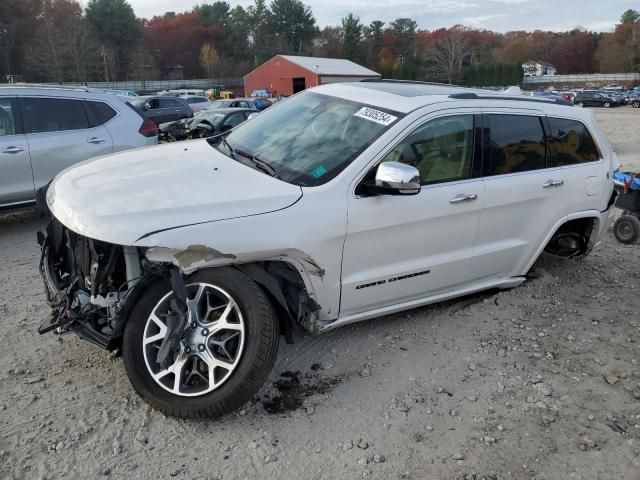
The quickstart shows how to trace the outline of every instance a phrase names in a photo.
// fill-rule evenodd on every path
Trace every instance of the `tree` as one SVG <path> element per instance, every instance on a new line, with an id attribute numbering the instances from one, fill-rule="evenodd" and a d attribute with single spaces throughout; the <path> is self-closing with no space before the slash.
<path id="1" fill-rule="evenodd" d="M 272 36 L 272 41 L 281 51 L 281 53 L 293 53 L 299 55 L 311 49 L 312 42 L 318 33 L 315 20 L 310 7 L 299 0 L 273 0 L 270 6 L 270 11 L 268 17 L 269 29 Z"/>
<path id="2" fill-rule="evenodd" d="M 434 62 L 437 72 L 447 79 L 447 83 L 452 83 L 459 78 L 462 72 L 463 63 L 468 53 L 468 47 L 460 28 L 454 27 L 448 31 L 447 35 L 436 43 L 431 56 Z"/>
<path id="3" fill-rule="evenodd" d="M 249 35 L 249 43 L 252 51 L 253 65 L 255 67 L 272 56 L 272 53 L 268 44 L 269 15 L 269 11 L 267 6 L 265 0 L 255 0 L 255 4 L 247 8 L 247 23 Z"/>
<path id="4" fill-rule="evenodd" d="M 202 70 L 199 57 L 200 50 L 203 44 L 207 42 L 218 44 L 225 32 L 219 27 L 213 26 L 208 27 L 203 24 L 198 14 L 194 12 L 176 14 L 174 18 L 155 17 L 144 23 L 144 43 L 149 53 L 153 56 L 158 67 L 164 76 L 176 65 L 182 65 L 184 76 L 193 77 L 199 76 Z"/>
<path id="5" fill-rule="evenodd" d="M 34 38 L 34 32 L 38 24 L 38 19 L 42 6 L 42 0 L 1 0 L 0 5 L 0 57 L 0 74 L 5 75 L 22 73 L 25 54 L 28 45 Z"/>
<path id="6" fill-rule="evenodd" d="M 358 62 L 361 58 L 362 30 L 363 26 L 360 22 L 359 18 L 350 12 L 347 16 L 342 18 L 343 51 L 346 58 Z"/>
<path id="7" fill-rule="evenodd" d="M 140 26 L 131 6 L 126 0 L 90 0 L 85 10 L 86 18 L 96 33 L 99 40 L 104 47 L 104 54 L 111 56 L 114 68 L 114 76 L 117 80 L 126 78 L 133 48 L 141 36 Z"/>
<path id="8" fill-rule="evenodd" d="M 400 18 L 392 22 L 390 26 L 393 34 L 397 40 L 399 58 L 399 62 L 402 66 L 409 61 L 411 57 L 415 58 L 415 44 L 417 24 L 414 20 L 407 18 Z"/>
<path id="9" fill-rule="evenodd" d="M 217 1 L 212 4 L 208 4 L 196 5 L 192 10 L 199 15 L 204 25 L 209 26 L 216 26 L 224 28 L 227 26 L 230 16 L 230 4 L 224 1 Z"/>
<path id="10" fill-rule="evenodd" d="M 205 72 L 207 78 L 212 78 L 213 70 L 217 63 L 219 59 L 218 54 L 215 48 L 208 42 L 203 44 L 200 50 L 200 64 Z"/>
<path id="11" fill-rule="evenodd" d="M 76 81 L 85 82 L 96 74 L 99 67 L 98 46 L 82 13 L 82 8 L 76 0 L 44 0 L 33 40 L 25 55 L 25 75 L 29 80 L 62 82 L 67 81 Z"/>
<path id="12" fill-rule="evenodd" d="M 632 9 L 629 9 L 623 13 L 619 21 L 623 24 L 631 24 L 640 22 L 640 12 L 637 11 Z"/>

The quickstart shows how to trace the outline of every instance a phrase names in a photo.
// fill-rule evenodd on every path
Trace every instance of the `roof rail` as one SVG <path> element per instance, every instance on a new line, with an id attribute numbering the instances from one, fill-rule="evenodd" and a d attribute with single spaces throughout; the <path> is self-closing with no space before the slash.
<path id="1" fill-rule="evenodd" d="M 560 105 L 567 106 L 574 106 L 571 102 L 565 100 L 540 97 L 519 97 L 495 95 L 481 95 L 471 92 L 466 92 L 462 93 L 457 93 L 449 95 L 449 98 L 458 99 L 472 99 L 495 100 L 508 100 L 513 101 L 534 102 Z"/>
<path id="2" fill-rule="evenodd" d="M 66 90 L 77 91 L 90 92 L 93 90 L 90 88 L 85 86 L 65 85 L 42 84 L 32 83 L 16 83 L 12 84 L 0 84 L 0 88 L 36 88 L 58 90 Z"/>
<path id="3" fill-rule="evenodd" d="M 452 84 L 443 83 L 435 82 L 431 82 L 412 80 L 390 79 L 384 79 L 368 78 L 360 80 L 360 82 L 379 83 L 391 83 L 414 84 L 422 85 L 441 86 L 456 87 L 461 88 L 465 88 L 467 87 L 462 87 Z"/>

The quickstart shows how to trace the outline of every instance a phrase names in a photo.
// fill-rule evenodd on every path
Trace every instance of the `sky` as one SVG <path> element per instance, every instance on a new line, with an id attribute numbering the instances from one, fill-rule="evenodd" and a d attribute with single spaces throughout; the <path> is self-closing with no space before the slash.
<path id="1" fill-rule="evenodd" d="M 401 17 L 409 17 L 417 21 L 420 28 L 428 30 L 460 24 L 471 27 L 487 29 L 500 32 L 515 30 L 536 30 L 567 31 L 579 26 L 594 31 L 612 31 L 622 12 L 631 8 L 636 9 L 640 8 L 639 0 L 302 0 L 306 4 L 310 5 L 319 26 L 338 25 L 342 17 L 351 12 L 360 17 L 361 21 L 366 24 L 374 20 L 389 22 Z M 169 11 L 179 12 L 191 9 L 193 5 L 200 3 L 213 3 L 213 0 L 129 0 L 137 16 L 147 18 Z M 232 7 L 239 5 L 246 7 L 254 3 L 250 0 L 227 0 Z"/>

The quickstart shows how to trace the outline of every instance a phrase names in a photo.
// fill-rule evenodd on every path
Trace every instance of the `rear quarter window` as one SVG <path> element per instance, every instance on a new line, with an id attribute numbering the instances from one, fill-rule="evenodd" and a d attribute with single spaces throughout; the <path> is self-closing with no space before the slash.
<path id="1" fill-rule="evenodd" d="M 550 166 L 559 166 L 572 165 L 596 161 L 600 159 L 600 155 L 593 139 L 587 127 L 582 123 L 576 120 L 549 117 L 550 136 L 549 140 L 550 150 Z"/>
<path id="2" fill-rule="evenodd" d="M 89 118 L 91 126 L 95 126 L 102 125 L 106 123 L 118 114 L 112 107 L 107 104 L 103 102 L 95 101 L 86 101 L 85 104 L 89 111 Z"/>
<path id="3" fill-rule="evenodd" d="M 507 115 L 491 114 L 485 116 L 485 125 L 488 121 L 489 131 L 489 137 L 485 147 L 483 166 L 484 176 L 490 176 L 538 170 L 546 167 L 546 145 L 544 132 L 540 118 L 536 116 L 518 115 Z"/>

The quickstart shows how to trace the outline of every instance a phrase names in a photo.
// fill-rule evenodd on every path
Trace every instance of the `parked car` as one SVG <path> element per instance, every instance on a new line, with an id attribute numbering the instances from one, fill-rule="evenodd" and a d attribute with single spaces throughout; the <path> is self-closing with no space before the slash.
<path id="1" fill-rule="evenodd" d="M 266 110 L 222 136 L 107 156 L 58 174 L 46 193 L 52 220 L 39 237 L 43 250 L 42 269 L 47 296 L 56 309 L 38 331 L 73 331 L 104 348 L 121 348 L 125 368 L 134 388 L 155 410 L 182 417 L 219 416 L 251 400 L 267 377 L 276 357 L 280 335 L 293 342 L 294 325 L 313 333 L 493 288 L 506 289 L 521 285 L 541 252 L 574 259 L 587 254 L 603 238 L 612 220 L 615 197 L 611 176 L 617 164 L 615 153 L 590 111 L 566 106 L 566 102 L 455 87 L 390 81 L 325 84 L 300 93 Z"/>
<path id="2" fill-rule="evenodd" d="M 190 107 L 194 113 L 198 112 L 209 107 L 212 103 L 207 97 L 203 96 L 181 96 L 177 97 L 185 101 Z"/>
<path id="3" fill-rule="evenodd" d="M 157 129 L 153 122 L 147 121 L 139 111 L 114 95 L 79 87 L 49 87 L 24 84 L 0 86 L 0 209 L 18 209 L 35 205 L 36 190 L 50 182 L 57 173 L 73 164 L 95 157 L 127 149 L 157 144 Z"/>
<path id="4" fill-rule="evenodd" d="M 270 100 L 263 98 L 237 98 L 235 99 L 220 99 L 213 101 L 211 105 L 207 108 L 248 108 L 260 111 L 264 110 L 273 104 Z"/>
<path id="5" fill-rule="evenodd" d="M 620 105 L 620 103 L 612 98 L 604 94 L 599 92 L 584 91 L 577 94 L 574 99 L 574 105 L 581 107 L 603 107 L 607 108 Z"/>
<path id="6" fill-rule="evenodd" d="M 140 96 L 130 100 L 129 102 L 144 112 L 145 116 L 153 121 L 158 125 L 162 123 L 177 121 L 183 118 L 189 118 L 193 117 L 193 111 L 187 102 L 179 97 L 167 96 Z"/>
<path id="7" fill-rule="evenodd" d="M 228 131 L 248 119 L 249 116 L 258 111 L 251 109 L 227 108 L 229 109 L 211 109 L 203 110 L 195 114 L 193 118 L 185 119 L 175 122 L 159 125 L 160 132 L 159 136 L 160 140 L 175 141 L 197 138 L 205 138 Z"/>
<path id="8" fill-rule="evenodd" d="M 632 94 L 627 97 L 627 104 L 631 105 L 634 108 L 640 108 L 640 94 Z"/>

